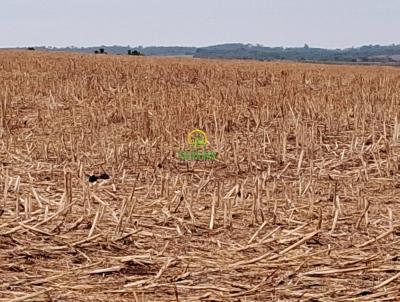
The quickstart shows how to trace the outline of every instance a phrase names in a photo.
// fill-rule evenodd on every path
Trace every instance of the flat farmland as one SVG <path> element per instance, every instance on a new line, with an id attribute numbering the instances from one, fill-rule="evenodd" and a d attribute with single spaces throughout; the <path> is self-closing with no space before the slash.
<path id="1" fill-rule="evenodd" d="M 373 301 L 400 301 L 400 272 L 400 69 L 389 67 L 320 65 L 277 62 L 66 54 L 60 53 L 1 51 L 0 59 L 0 301 Z M 188 148 L 187 136 L 194 128 L 205 131 L 208 139 L 207 150 L 216 153 L 216 160 L 183 160 L 176 154 Z"/>

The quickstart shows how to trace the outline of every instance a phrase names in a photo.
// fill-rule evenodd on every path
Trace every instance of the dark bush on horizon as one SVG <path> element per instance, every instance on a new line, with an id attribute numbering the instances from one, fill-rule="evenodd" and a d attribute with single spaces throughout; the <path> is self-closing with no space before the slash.
<path id="1" fill-rule="evenodd" d="M 107 53 L 104 48 L 99 48 L 99 50 L 95 50 L 94 53 L 97 54 L 107 54 Z"/>
<path id="2" fill-rule="evenodd" d="M 133 50 L 133 51 L 129 49 L 128 51 L 128 55 L 138 56 L 142 56 L 145 55 L 140 52 L 136 50 Z"/>

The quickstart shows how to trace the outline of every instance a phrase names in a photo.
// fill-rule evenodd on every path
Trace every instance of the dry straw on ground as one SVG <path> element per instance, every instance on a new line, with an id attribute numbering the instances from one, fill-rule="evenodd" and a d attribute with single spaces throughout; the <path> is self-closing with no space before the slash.
<path id="1" fill-rule="evenodd" d="M 400 301 L 400 271 L 399 235 L 400 69 L 377 67 L 351 67 L 243 61 L 224 61 L 12 52 L 2 52 L 0 58 L 1 140 L 0 149 L 0 300 L 9 301 Z M 207 131 L 211 149 L 219 153 L 216 162 L 181 162 L 175 154 L 185 146 L 185 135 L 196 127 Z M 86 174 L 110 174 L 110 179 L 103 182 L 89 183 Z"/>

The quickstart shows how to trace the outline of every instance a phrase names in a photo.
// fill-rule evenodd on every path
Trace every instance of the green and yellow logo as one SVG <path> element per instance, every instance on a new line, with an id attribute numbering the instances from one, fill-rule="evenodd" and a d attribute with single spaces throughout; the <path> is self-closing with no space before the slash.
<path id="1" fill-rule="evenodd" d="M 198 147 L 205 146 L 207 143 L 208 145 L 208 138 L 205 132 L 199 129 L 196 129 L 188 133 L 187 140 L 188 144 L 192 146 Z"/>
<path id="2" fill-rule="evenodd" d="M 209 143 L 207 135 L 205 131 L 198 129 L 196 129 L 189 132 L 187 136 L 187 143 L 189 147 L 189 150 L 184 150 L 179 151 L 179 155 L 178 155 L 181 160 L 215 160 L 217 154 L 213 151 L 206 151 L 206 147 Z"/>

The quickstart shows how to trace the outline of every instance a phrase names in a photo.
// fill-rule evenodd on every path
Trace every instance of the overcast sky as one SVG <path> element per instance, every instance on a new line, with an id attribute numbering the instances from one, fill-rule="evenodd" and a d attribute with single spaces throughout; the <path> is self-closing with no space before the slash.
<path id="1" fill-rule="evenodd" d="M 99 0 L 0 0 L 0 47 L 31 46 L 69 46 L 126 45 L 134 46 L 165 45 L 201 46 L 230 42 L 257 43 L 269 46 L 302 46 L 306 43 L 313 47 L 340 48 L 370 44 L 400 44 L 400 0 L 225 0 Z"/>

